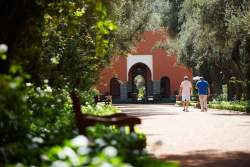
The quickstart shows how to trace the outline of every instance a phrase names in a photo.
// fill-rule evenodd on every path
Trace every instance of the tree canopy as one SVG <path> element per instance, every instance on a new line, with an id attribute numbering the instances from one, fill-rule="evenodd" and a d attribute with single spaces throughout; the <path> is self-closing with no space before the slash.
<path id="1" fill-rule="evenodd" d="M 232 0 L 228 1 L 222 0 L 217 1 L 217 0 L 208 1 L 202 0 L 188 0 L 172 1 L 166 1 L 170 4 L 169 10 L 167 10 L 164 22 L 168 27 L 170 32 L 176 32 L 176 34 L 173 38 L 173 42 L 167 45 L 167 48 L 171 48 L 177 52 L 179 61 L 189 66 L 194 68 L 196 74 L 203 75 L 211 81 L 221 80 L 223 75 L 225 80 L 229 80 L 233 76 L 248 83 L 249 79 L 250 57 L 249 47 L 250 31 L 248 22 L 250 18 L 250 2 L 246 0 Z"/>

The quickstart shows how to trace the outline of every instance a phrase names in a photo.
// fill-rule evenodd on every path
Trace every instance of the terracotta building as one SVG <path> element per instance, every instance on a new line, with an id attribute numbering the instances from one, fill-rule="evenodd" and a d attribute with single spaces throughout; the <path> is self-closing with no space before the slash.
<path id="1" fill-rule="evenodd" d="M 154 49 L 156 44 L 166 39 L 167 34 L 161 31 L 154 32 L 148 31 L 143 33 L 143 39 L 135 45 L 135 50 L 128 56 L 119 57 L 115 57 L 112 61 L 111 65 L 102 71 L 100 78 L 96 86 L 99 91 L 103 94 L 111 94 L 114 100 L 127 101 L 137 95 L 138 95 L 140 88 L 143 88 L 145 96 L 157 96 L 161 98 L 166 98 L 173 97 L 177 94 L 179 90 L 179 86 L 185 75 L 189 76 L 189 78 L 192 78 L 192 70 L 185 67 L 184 65 L 176 63 L 176 56 L 170 55 L 163 49 Z"/>

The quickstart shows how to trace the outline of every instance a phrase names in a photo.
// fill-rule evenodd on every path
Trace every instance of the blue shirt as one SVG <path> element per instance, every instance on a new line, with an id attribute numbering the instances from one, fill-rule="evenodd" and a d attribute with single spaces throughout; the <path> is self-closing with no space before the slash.
<path id="1" fill-rule="evenodd" d="M 196 86 L 198 89 L 198 94 L 201 95 L 208 95 L 208 86 L 209 86 L 207 81 L 203 80 L 199 80 L 196 84 Z"/>

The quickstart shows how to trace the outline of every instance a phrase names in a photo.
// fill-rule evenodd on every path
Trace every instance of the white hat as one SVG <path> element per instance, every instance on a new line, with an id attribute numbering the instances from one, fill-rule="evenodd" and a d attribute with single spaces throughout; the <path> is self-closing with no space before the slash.
<path id="1" fill-rule="evenodd" d="M 188 76 L 184 76 L 184 79 L 188 79 Z"/>

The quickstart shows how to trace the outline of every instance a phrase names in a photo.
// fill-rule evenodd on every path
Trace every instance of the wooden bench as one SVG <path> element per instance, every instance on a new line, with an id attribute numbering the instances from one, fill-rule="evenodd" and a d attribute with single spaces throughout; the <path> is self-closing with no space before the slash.
<path id="1" fill-rule="evenodd" d="M 112 104 L 112 96 L 110 95 L 105 95 L 107 96 L 103 95 L 98 95 L 94 97 L 95 99 L 95 103 L 97 104 L 99 102 L 104 102 L 106 104 Z"/>
<path id="2" fill-rule="evenodd" d="M 134 132 L 134 128 L 136 124 L 141 124 L 141 120 L 139 118 L 132 116 L 128 116 L 127 114 L 123 113 L 116 113 L 118 114 L 114 114 L 107 116 L 94 116 L 86 114 L 82 114 L 82 115 L 80 118 L 81 121 L 80 126 L 80 132 L 84 134 L 85 134 L 86 128 L 90 126 L 92 126 L 96 124 L 113 125 L 117 126 L 118 127 L 128 126 L 130 130 L 130 132 Z"/>
<path id="3" fill-rule="evenodd" d="M 113 125 L 118 126 L 116 127 L 128 126 L 130 130 L 130 132 L 134 132 L 134 128 L 136 124 L 141 124 L 141 119 L 137 117 L 133 116 L 130 116 L 124 113 L 118 113 L 106 116 L 94 116 L 87 114 L 85 114 L 81 112 L 81 108 L 80 101 L 77 95 L 74 92 L 70 94 L 73 104 L 73 109 L 75 113 L 75 117 L 78 129 L 79 129 L 80 134 L 85 134 L 86 132 L 86 128 L 90 126 L 92 126 L 96 124 Z"/>

